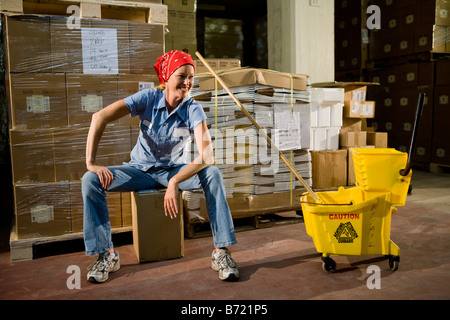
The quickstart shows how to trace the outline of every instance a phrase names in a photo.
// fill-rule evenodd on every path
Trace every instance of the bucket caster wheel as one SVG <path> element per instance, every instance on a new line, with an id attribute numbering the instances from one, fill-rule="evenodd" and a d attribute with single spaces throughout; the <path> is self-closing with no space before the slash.
<path id="1" fill-rule="evenodd" d="M 332 258 L 328 257 L 322 257 L 323 265 L 322 263 L 322 268 L 325 272 L 330 273 L 334 273 L 336 270 L 336 263 Z"/>
<path id="2" fill-rule="evenodd" d="M 390 255 L 389 258 L 389 266 L 391 271 L 395 271 L 399 268 L 398 267 L 400 261 L 400 257 L 398 256 L 397 256 Z"/>

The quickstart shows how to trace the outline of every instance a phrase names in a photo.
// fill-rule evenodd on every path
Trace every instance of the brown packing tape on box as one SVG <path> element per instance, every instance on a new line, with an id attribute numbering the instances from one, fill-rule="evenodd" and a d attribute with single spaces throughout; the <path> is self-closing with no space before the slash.
<path id="1" fill-rule="evenodd" d="M 307 80 L 308 76 L 303 75 L 283 73 L 269 70 L 252 68 L 240 68 L 217 73 L 225 83 L 229 87 L 243 86 L 257 84 L 272 86 L 304 91 L 306 90 Z M 200 76 L 199 81 L 200 90 L 205 91 L 214 90 L 215 86 L 215 78 L 210 76 Z M 222 86 L 218 85 L 219 89 Z"/>

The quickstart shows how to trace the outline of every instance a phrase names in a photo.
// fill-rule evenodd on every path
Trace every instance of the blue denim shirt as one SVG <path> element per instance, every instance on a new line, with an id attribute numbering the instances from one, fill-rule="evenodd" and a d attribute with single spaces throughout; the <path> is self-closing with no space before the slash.
<path id="1" fill-rule="evenodd" d="M 131 153 L 131 161 L 123 164 L 131 166 L 143 171 L 151 169 L 160 169 L 176 167 L 185 164 L 184 147 L 196 126 L 207 118 L 202 107 L 199 103 L 188 97 L 183 100 L 174 111 L 168 114 L 166 106 L 165 92 L 158 89 L 147 89 L 139 92 L 124 99 L 127 106 L 130 110 L 132 117 L 138 115 L 140 120 L 140 133 L 136 144 Z"/>

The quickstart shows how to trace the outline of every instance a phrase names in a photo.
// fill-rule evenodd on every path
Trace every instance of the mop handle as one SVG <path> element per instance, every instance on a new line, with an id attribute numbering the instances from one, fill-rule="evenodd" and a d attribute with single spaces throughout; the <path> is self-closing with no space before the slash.
<path id="1" fill-rule="evenodd" d="M 419 93 L 416 112 L 415 119 L 412 136 L 410 144 L 410 146 L 407 164 L 405 168 L 400 170 L 400 174 L 403 176 L 407 176 L 409 174 L 412 164 L 414 156 L 415 150 L 415 144 L 418 130 L 421 116 L 423 116 L 422 115 L 425 93 Z"/>
<path id="2" fill-rule="evenodd" d="M 236 104 L 247 117 L 251 122 L 265 138 L 271 146 L 278 154 L 281 159 L 287 166 L 294 176 L 298 179 L 315 201 L 321 201 L 310 187 L 304 180 L 284 155 L 272 141 L 271 139 L 247 110 L 242 106 L 241 102 L 237 99 L 224 82 L 215 72 L 208 63 L 202 56 L 199 52 L 196 52 L 196 55 L 208 70 L 216 79 L 225 90 L 230 96 Z"/>

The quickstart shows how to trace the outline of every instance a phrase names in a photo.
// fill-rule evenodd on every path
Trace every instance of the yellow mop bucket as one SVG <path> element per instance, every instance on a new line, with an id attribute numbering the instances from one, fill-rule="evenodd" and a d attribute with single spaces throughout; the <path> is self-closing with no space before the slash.
<path id="1" fill-rule="evenodd" d="M 357 186 L 349 189 L 340 188 L 336 191 L 317 193 L 315 198 L 309 192 L 301 197 L 303 214 L 307 233 L 311 236 L 318 252 L 322 253 L 323 269 L 328 272 L 334 272 L 336 268 L 336 263 L 329 255 L 371 255 L 380 254 L 389 256 L 390 270 L 397 270 L 399 261 L 399 248 L 390 239 L 391 214 L 397 212 L 396 206 L 404 206 L 412 174 L 411 169 L 418 126 L 423 106 L 424 94 L 420 92 L 419 97 L 409 155 L 390 148 L 364 149 L 354 149 L 353 156 Z"/>
<path id="2" fill-rule="evenodd" d="M 302 196 L 302 209 L 307 233 L 312 238 L 317 251 L 322 253 L 323 269 L 328 272 L 335 272 L 336 264 L 330 255 L 369 255 L 378 254 L 390 256 L 391 269 L 395 270 L 398 266 L 399 249 L 390 239 L 391 214 L 397 210 L 390 203 L 390 192 L 366 193 L 358 187 L 346 189 L 341 187 L 338 191 L 326 192 L 320 192 L 316 195 L 322 200 L 322 204 L 314 202 L 313 198 L 308 194 Z"/>
<path id="3" fill-rule="evenodd" d="M 406 167 L 408 160 L 408 154 L 396 150 L 392 148 L 377 148 L 373 149 L 359 148 L 353 149 L 353 160 L 355 171 L 356 182 L 364 191 L 371 192 L 392 192 L 391 201 L 392 205 L 404 207 L 412 175 L 411 169 L 406 176 L 401 175 L 400 170 Z"/>

